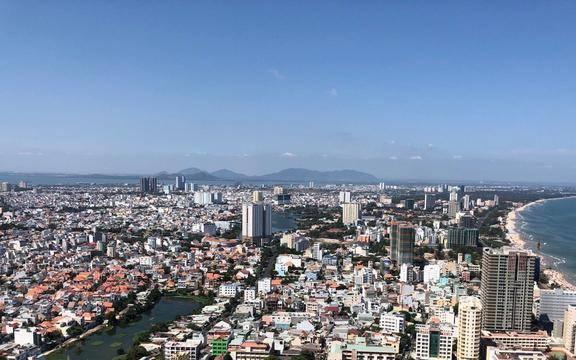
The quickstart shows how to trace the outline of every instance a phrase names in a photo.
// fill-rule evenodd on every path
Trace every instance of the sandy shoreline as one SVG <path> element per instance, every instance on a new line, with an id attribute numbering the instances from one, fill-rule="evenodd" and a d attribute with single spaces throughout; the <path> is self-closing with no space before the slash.
<path id="1" fill-rule="evenodd" d="M 532 250 L 532 245 L 527 242 L 517 230 L 517 217 L 521 212 L 530 207 L 547 201 L 570 198 L 571 197 L 561 197 L 563 198 L 542 199 L 517 207 L 508 213 L 505 222 L 505 227 L 507 231 L 507 238 L 510 242 L 511 246 L 520 249 Z M 541 263 L 544 274 L 547 275 L 550 280 L 550 284 L 554 283 L 565 289 L 576 290 L 576 287 L 573 281 L 569 280 L 564 274 L 558 270 L 550 268 L 551 264 L 547 263 L 548 261 L 545 256 L 541 256 Z"/>

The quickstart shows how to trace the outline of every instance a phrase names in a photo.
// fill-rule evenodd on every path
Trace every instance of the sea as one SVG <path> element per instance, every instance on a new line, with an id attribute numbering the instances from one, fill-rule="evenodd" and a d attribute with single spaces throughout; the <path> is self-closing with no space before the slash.
<path id="1" fill-rule="evenodd" d="M 550 199 L 532 204 L 517 214 L 516 223 L 516 229 L 527 243 L 526 245 L 540 255 L 546 264 L 565 274 L 571 282 L 576 283 L 576 198 Z M 538 242 L 540 242 L 540 250 L 538 250 Z"/>
<path id="2" fill-rule="evenodd" d="M 134 175 L 111 176 L 103 175 L 83 175 L 61 174 L 36 174 L 14 173 L 6 173 L 0 172 L 0 182 L 8 182 L 12 184 L 17 184 L 22 180 L 33 186 L 77 185 L 99 185 L 122 186 L 138 186 L 141 177 Z M 232 185 L 241 183 L 247 185 L 272 185 L 295 186 L 308 184 L 308 182 L 299 181 L 265 180 L 246 180 L 240 181 L 223 179 L 221 180 L 190 180 L 188 181 L 201 185 Z M 159 184 L 170 184 L 174 183 L 174 178 L 159 178 Z"/>
<path id="3" fill-rule="evenodd" d="M 12 184 L 17 184 L 21 181 L 25 181 L 31 185 L 77 185 L 81 184 L 110 185 L 130 185 L 134 186 L 139 184 L 139 177 L 135 176 L 110 177 L 102 176 L 94 177 L 96 176 L 69 175 L 47 174 L 31 174 L 9 173 L 0 173 L 0 182 L 8 182 Z"/>

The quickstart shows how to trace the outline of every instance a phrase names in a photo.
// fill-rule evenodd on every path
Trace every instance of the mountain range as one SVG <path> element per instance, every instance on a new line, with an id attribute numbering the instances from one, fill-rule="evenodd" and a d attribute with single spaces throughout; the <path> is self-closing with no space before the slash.
<path id="1" fill-rule="evenodd" d="M 237 181 L 268 181 L 301 182 L 313 181 L 322 182 L 338 182 L 361 183 L 373 183 L 378 182 L 378 178 L 368 173 L 348 169 L 327 171 L 319 171 L 300 168 L 291 168 L 268 174 L 260 175 L 248 175 L 236 172 L 226 169 L 222 169 L 212 172 L 205 171 L 197 168 L 191 167 L 179 171 L 175 173 L 162 172 L 155 175 L 163 179 L 174 177 L 180 175 L 184 175 L 188 180 L 205 181 L 216 181 L 220 180 Z"/>

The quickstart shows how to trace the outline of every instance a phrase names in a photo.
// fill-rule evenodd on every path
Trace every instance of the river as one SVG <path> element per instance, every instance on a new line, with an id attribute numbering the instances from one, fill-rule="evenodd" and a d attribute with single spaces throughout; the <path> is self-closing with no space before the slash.
<path id="1" fill-rule="evenodd" d="M 93 360 L 112 359 L 118 356 L 117 351 L 122 348 L 127 352 L 131 348 L 134 338 L 138 333 L 149 330 L 156 323 L 172 321 L 181 315 L 189 315 L 200 305 L 190 299 L 184 298 L 179 298 L 163 297 L 150 312 L 143 313 L 140 319 L 123 326 L 116 326 L 91 335 L 65 348 L 55 352 L 46 357 L 46 360 Z"/>

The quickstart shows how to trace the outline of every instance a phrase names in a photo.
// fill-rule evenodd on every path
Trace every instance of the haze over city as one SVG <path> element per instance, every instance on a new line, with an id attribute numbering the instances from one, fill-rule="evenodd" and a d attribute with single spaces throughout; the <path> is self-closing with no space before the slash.
<path id="1" fill-rule="evenodd" d="M 170 5 L 132 1 L 35 3 L 8 1 L 0 3 L 0 40 L 2 44 L 0 110 L 0 171 L 146 174 L 195 167 L 211 171 L 224 168 L 254 175 L 295 167 L 319 170 L 356 169 L 387 179 L 441 179 L 543 181 L 571 182 L 576 175 L 575 114 L 576 4 L 570 1 L 498 2 L 483 4 L 456 1 L 438 2 L 364 2 L 322 1 L 176 2 Z"/>

